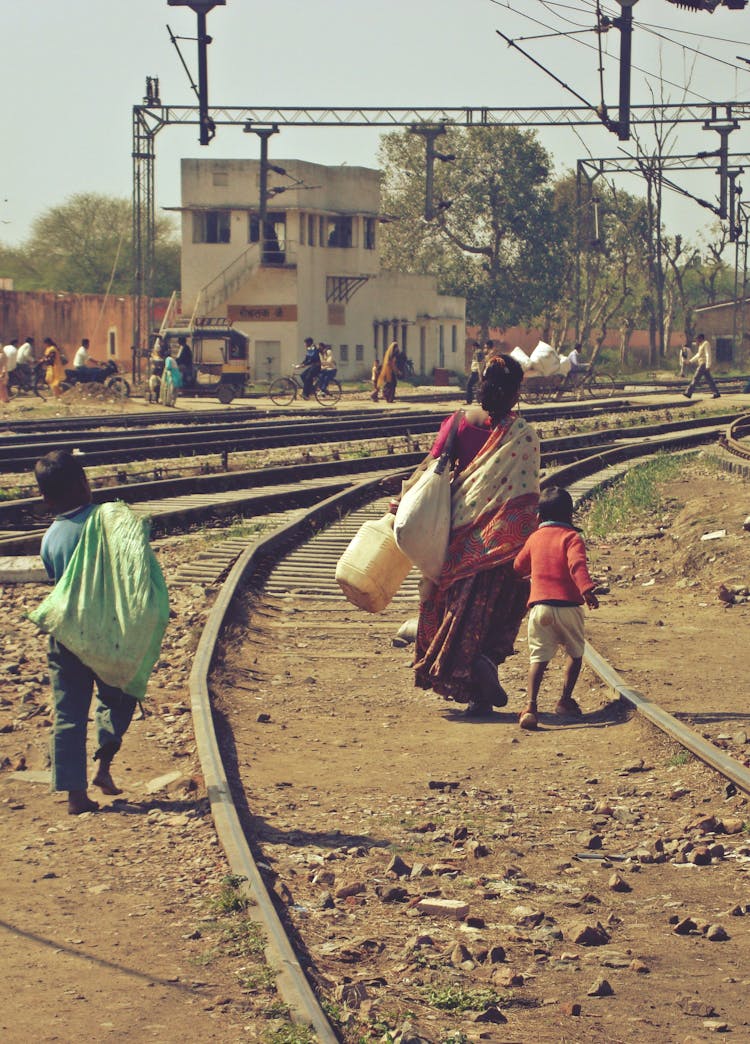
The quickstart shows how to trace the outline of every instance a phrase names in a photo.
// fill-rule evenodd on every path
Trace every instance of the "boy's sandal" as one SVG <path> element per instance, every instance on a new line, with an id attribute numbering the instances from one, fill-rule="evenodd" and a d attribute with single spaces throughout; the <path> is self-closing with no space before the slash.
<path id="1" fill-rule="evenodd" d="M 575 699 L 570 698 L 568 699 L 561 699 L 557 704 L 554 710 L 555 715 L 559 717 L 578 718 L 582 717 L 582 711 L 579 705 Z"/>
<path id="2" fill-rule="evenodd" d="M 519 724 L 522 729 L 529 730 L 535 730 L 538 724 L 538 720 L 536 710 L 530 707 L 528 707 L 519 714 Z"/>

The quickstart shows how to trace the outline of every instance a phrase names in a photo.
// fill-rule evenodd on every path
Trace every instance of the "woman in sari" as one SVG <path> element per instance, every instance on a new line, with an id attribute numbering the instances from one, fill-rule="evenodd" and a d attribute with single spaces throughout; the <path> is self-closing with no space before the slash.
<path id="1" fill-rule="evenodd" d="M 159 400 L 162 405 L 173 407 L 175 404 L 179 389 L 182 385 L 182 379 L 180 370 L 174 358 L 168 352 L 164 359 L 164 365 L 159 396 Z"/>
<path id="2" fill-rule="evenodd" d="M 66 379 L 65 366 L 61 351 L 52 338 L 46 337 L 43 342 L 43 362 L 45 366 L 45 382 L 51 389 L 56 398 L 62 395 L 61 385 Z"/>
<path id="3" fill-rule="evenodd" d="M 467 705 L 466 716 L 475 717 L 491 713 L 493 706 L 504 706 L 508 698 L 498 679 L 497 666 L 509 656 L 526 610 L 528 582 L 515 577 L 513 559 L 537 525 L 536 512 L 539 490 L 539 441 L 535 432 L 515 411 L 523 373 L 519 364 L 507 355 L 491 360 L 479 388 L 478 404 L 471 406 L 460 419 L 452 451 L 455 467 L 452 489 L 450 542 L 438 584 L 423 582 L 415 654 L 415 685 Z M 431 458 L 440 456 L 454 418 L 445 420 L 430 453 Z"/>
<path id="4" fill-rule="evenodd" d="M 382 391 L 384 399 L 390 403 L 394 401 L 397 382 L 400 375 L 401 355 L 398 343 L 393 341 L 386 351 L 377 379 L 377 386 L 372 398 L 377 401 L 379 391 Z"/>

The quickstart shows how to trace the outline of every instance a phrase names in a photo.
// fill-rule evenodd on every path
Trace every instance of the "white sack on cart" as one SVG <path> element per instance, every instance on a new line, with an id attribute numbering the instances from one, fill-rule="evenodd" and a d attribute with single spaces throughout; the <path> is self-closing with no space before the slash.
<path id="1" fill-rule="evenodd" d="M 542 376 L 550 376 L 558 371 L 559 367 L 559 358 L 555 349 L 550 345 L 544 342 L 540 341 L 532 352 L 529 358 L 530 365 Z"/>
<path id="2" fill-rule="evenodd" d="M 517 346 L 508 354 L 519 363 L 525 373 L 530 367 L 530 358 L 524 350 Z"/>
<path id="3" fill-rule="evenodd" d="M 567 356 L 559 356 L 559 373 L 563 376 L 567 376 L 571 369 L 572 364 Z"/>

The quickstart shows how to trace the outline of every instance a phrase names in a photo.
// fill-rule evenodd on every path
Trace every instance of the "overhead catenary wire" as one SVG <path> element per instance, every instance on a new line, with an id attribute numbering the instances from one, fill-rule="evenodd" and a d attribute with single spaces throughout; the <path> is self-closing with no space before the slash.
<path id="1" fill-rule="evenodd" d="M 662 83 L 690 94 L 704 102 L 711 102 L 710 98 L 684 85 L 671 80 L 658 73 L 648 70 L 636 65 L 632 65 L 633 69 L 644 74 L 645 76 L 657 78 Z M 546 27 L 544 22 L 525 12 L 501 3 L 497 0 L 489 0 L 497 6 L 506 7 L 514 13 L 538 25 Z M 563 83 L 560 79 L 540 62 L 538 62 L 529 55 L 524 55 L 531 60 L 560 83 L 568 90 L 582 101 L 583 97 L 568 85 Z M 571 37 L 571 42 L 592 50 L 597 50 L 597 46 L 577 37 Z M 510 45 L 515 46 L 513 39 L 497 29 L 498 34 L 504 37 Z M 521 53 L 525 53 L 521 48 L 517 48 Z"/>
<path id="2" fill-rule="evenodd" d="M 674 27 L 666 27 L 645 22 L 637 21 L 637 28 L 644 31 L 681 49 L 690 51 L 700 57 L 723 64 L 736 71 L 739 67 L 732 62 L 700 49 L 665 35 L 657 30 L 662 30 L 679 35 L 697 36 L 702 39 L 709 39 L 730 44 L 734 47 L 738 42 L 743 45 L 741 41 L 695 33 Z M 550 0 L 538 0 L 548 11 L 551 6 L 562 6 L 550 2 Z M 601 0 L 581 0 L 585 3 L 596 3 L 596 9 L 599 13 Z M 604 12 L 611 18 L 616 16 L 615 12 Z M 561 19 L 565 17 L 558 14 Z M 750 46 L 749 42 L 746 46 Z"/>

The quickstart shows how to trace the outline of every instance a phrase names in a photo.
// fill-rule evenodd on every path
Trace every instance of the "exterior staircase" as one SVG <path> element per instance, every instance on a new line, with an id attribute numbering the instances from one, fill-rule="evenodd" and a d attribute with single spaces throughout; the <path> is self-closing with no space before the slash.
<path id="1" fill-rule="evenodd" d="M 250 246 L 207 284 L 203 287 L 197 296 L 193 316 L 195 316 L 199 307 L 202 314 L 209 314 L 220 305 L 222 305 L 245 280 L 250 273 L 261 264 L 261 253 L 259 244 L 255 243 Z"/>

